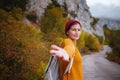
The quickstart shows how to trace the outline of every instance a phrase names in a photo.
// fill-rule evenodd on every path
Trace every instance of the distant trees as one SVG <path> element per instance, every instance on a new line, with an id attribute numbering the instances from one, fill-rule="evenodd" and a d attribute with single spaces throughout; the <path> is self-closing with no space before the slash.
<path id="1" fill-rule="evenodd" d="M 120 30 L 111 30 L 107 28 L 107 25 L 104 25 L 104 31 L 106 39 L 105 43 L 107 44 L 111 47 L 113 52 L 112 53 L 108 53 L 108 57 L 107 58 L 112 61 L 114 61 L 118 63 L 120 63 L 120 40 L 119 33 L 120 35 Z"/>

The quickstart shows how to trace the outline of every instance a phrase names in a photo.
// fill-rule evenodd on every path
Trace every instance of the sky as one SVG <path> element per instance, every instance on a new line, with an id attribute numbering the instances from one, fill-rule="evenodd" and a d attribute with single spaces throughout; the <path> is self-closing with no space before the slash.
<path id="1" fill-rule="evenodd" d="M 90 13 L 91 11 L 92 16 L 100 18 L 99 17 L 114 19 L 117 20 L 120 20 L 120 0 L 86 0 L 89 7 Z"/>

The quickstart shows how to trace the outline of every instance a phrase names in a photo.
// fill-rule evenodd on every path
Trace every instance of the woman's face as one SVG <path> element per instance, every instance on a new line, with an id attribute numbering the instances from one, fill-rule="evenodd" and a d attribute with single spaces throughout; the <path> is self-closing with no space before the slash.
<path id="1" fill-rule="evenodd" d="M 71 27 L 67 32 L 68 37 L 72 39 L 74 41 L 78 40 L 80 36 L 81 32 L 81 28 L 79 24 L 74 24 L 76 25 L 72 25 Z"/>

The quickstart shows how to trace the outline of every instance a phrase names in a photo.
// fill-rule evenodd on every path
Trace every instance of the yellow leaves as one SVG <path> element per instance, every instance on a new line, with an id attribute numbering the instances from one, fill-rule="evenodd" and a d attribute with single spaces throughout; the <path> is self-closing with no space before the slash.
<path id="1" fill-rule="evenodd" d="M 97 38 L 96 36 L 95 38 L 95 36 L 91 34 L 87 34 L 86 39 L 86 47 L 87 45 L 89 49 L 93 51 L 99 51 L 100 49 L 100 44 Z"/>
<path id="2" fill-rule="evenodd" d="M 57 7 L 57 9 L 55 6 L 54 8 L 48 9 L 46 9 L 45 14 L 42 18 L 41 23 L 41 25 L 42 23 L 44 27 L 42 27 L 42 31 L 46 33 L 47 33 L 51 32 L 55 27 L 56 29 L 56 31 L 58 31 L 62 33 L 63 33 L 64 29 L 63 29 L 67 20 L 68 20 L 68 18 L 64 18 L 63 16 L 63 12 L 64 12 L 62 9 Z"/>
<path id="3" fill-rule="evenodd" d="M 99 51 L 101 49 L 101 45 L 98 39 L 97 38 L 97 37 L 92 34 L 90 34 L 86 32 L 82 31 L 82 33 L 78 43 L 80 48 L 87 48 L 92 51 Z"/>
<path id="4" fill-rule="evenodd" d="M 19 74 L 21 74 L 21 76 L 19 76 L 19 78 L 23 79 L 27 79 L 29 80 L 30 77 L 37 76 L 37 77 L 35 78 L 40 78 L 40 76 L 38 76 L 41 73 L 37 73 L 36 69 L 37 70 L 42 66 L 40 62 L 43 61 L 44 63 L 46 59 L 47 60 L 49 56 L 48 55 L 48 49 L 46 43 L 42 42 L 41 41 L 42 35 L 40 31 L 34 27 L 34 26 L 23 23 L 23 22 L 18 20 L 18 22 L 14 17 L 13 19 L 13 15 L 9 14 L 5 14 L 5 15 L 2 22 L 0 24 L 0 61 L 3 61 L 3 64 L 1 62 L 0 64 L 5 65 L 8 69 L 8 71 L 10 67 L 11 69 L 9 74 L 7 74 L 5 75 L 7 76 L 9 75 L 10 77 L 14 74 L 10 74 L 11 73 L 17 72 L 17 69 L 19 69 L 19 72 L 15 74 L 18 75 L 14 77 L 18 77 Z M 6 70 L 2 70 L 3 74 L 5 71 Z M 5 17 L 7 16 L 11 16 L 9 18 Z M 1 14 L 0 16 L 1 17 L 4 14 Z M 2 12 L 3 13 L 4 13 L 4 11 Z M 7 13 L 6 11 L 5 13 Z M 5 18 L 5 22 L 4 20 Z M 45 62 L 44 64 L 46 64 Z M 9 65 L 8 67 L 8 63 Z M 1 67 L 0 69 L 1 71 Z M 1 13 L 1 10 L 0 12 Z M 33 74 L 35 75 L 32 75 Z"/>

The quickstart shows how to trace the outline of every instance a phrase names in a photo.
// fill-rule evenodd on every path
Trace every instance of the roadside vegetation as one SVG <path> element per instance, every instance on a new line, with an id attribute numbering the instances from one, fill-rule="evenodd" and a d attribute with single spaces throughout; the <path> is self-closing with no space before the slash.
<path id="1" fill-rule="evenodd" d="M 112 30 L 108 29 L 106 25 L 104 25 L 104 32 L 106 37 L 105 42 L 105 44 L 107 44 L 112 48 L 112 52 L 111 53 L 107 53 L 108 57 L 107 55 L 107 59 L 111 60 L 112 61 L 116 62 L 120 64 L 120 40 L 119 33 L 120 35 L 120 30 Z"/>

